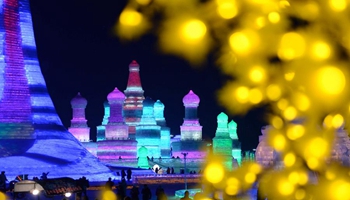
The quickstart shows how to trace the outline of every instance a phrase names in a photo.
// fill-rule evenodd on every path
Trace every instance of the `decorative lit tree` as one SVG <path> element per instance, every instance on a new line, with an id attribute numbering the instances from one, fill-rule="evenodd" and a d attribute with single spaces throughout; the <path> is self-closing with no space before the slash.
<path id="1" fill-rule="evenodd" d="M 285 166 L 279 170 L 262 170 L 262 166 L 255 163 L 243 163 L 241 168 L 222 176 L 207 178 L 216 188 L 224 190 L 227 195 L 236 195 L 246 190 L 259 180 L 259 188 L 270 199 L 350 199 L 350 180 L 348 168 L 331 159 L 331 152 L 334 152 L 334 142 L 337 135 L 337 130 L 342 128 L 349 118 L 349 80 L 350 30 L 350 5 L 348 0 L 247 0 L 243 1 L 233 0 L 131 0 L 121 14 L 116 29 L 119 36 L 126 39 L 135 39 L 149 30 L 156 31 L 159 37 L 159 46 L 164 52 L 180 55 L 198 66 L 210 52 L 217 55 L 217 66 L 234 79 L 221 89 L 218 96 L 221 103 L 233 114 L 243 114 L 254 107 L 264 105 L 271 107 L 271 111 L 268 115 L 271 126 L 266 134 L 267 143 L 275 149 Z M 222 174 L 223 168 L 209 160 L 205 174 Z M 317 179 L 310 179 L 309 173 L 317 175 Z M 152 20 L 161 16 L 161 20 Z"/>

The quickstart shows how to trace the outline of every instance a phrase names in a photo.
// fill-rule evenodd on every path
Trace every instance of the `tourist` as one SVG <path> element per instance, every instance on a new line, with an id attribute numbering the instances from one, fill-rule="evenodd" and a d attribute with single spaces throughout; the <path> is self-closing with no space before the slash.
<path id="1" fill-rule="evenodd" d="M 185 190 L 184 197 L 183 197 L 179 200 L 193 200 L 189 197 L 189 193 L 190 192 L 186 191 Z"/>
<path id="2" fill-rule="evenodd" d="M 139 200 L 139 190 L 137 186 L 135 185 L 134 184 L 130 192 L 131 200 Z"/>
<path id="3" fill-rule="evenodd" d="M 47 180 L 47 176 L 49 173 L 50 172 L 45 173 L 44 171 L 41 176 L 42 181 L 43 180 Z"/>
<path id="4" fill-rule="evenodd" d="M 126 195 L 127 185 L 126 180 L 124 179 L 122 179 L 120 183 L 119 181 L 119 185 L 118 196 L 121 198 L 119 199 L 124 199 Z"/>
<path id="5" fill-rule="evenodd" d="M 0 191 L 4 193 L 6 193 L 6 182 L 8 181 L 6 175 L 5 176 L 5 171 L 2 171 L 0 175 Z"/>
<path id="6" fill-rule="evenodd" d="M 175 174 L 174 169 L 175 168 L 171 167 L 171 174 Z"/>
<path id="7" fill-rule="evenodd" d="M 151 199 L 152 195 L 150 190 L 148 186 L 146 185 L 148 184 L 145 184 L 141 192 L 142 194 L 142 200 L 147 200 Z"/>
<path id="8" fill-rule="evenodd" d="M 167 197 L 164 191 L 164 190 L 161 185 L 159 185 L 156 190 L 156 192 L 157 200 L 167 200 Z"/>
<path id="9" fill-rule="evenodd" d="M 127 180 L 130 181 L 131 179 L 132 172 L 130 168 L 127 170 Z"/>
<path id="10" fill-rule="evenodd" d="M 125 179 L 126 175 L 126 173 L 124 169 L 122 169 L 121 172 L 121 179 Z"/>
<path id="11" fill-rule="evenodd" d="M 168 174 L 170 174 L 170 168 L 168 166 L 166 172 Z"/>
<path id="12" fill-rule="evenodd" d="M 105 185 L 106 190 L 112 190 L 114 185 L 114 182 L 110 179 L 112 178 L 108 178 L 108 180 Z"/>

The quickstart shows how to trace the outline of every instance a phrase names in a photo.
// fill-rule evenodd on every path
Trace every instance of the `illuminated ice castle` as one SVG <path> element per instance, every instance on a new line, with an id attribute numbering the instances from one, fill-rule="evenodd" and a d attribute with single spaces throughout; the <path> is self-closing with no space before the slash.
<path id="1" fill-rule="evenodd" d="M 86 119 L 82 115 L 84 112 L 80 109 L 85 109 L 86 105 L 86 100 L 82 100 L 79 94 L 71 101 L 73 112 L 72 126 L 69 130 L 87 149 L 102 161 L 109 163 L 123 159 L 123 163 L 130 162 L 129 166 L 137 166 L 139 162 L 135 162 L 136 159 L 143 159 L 146 157 L 158 159 L 161 158 L 184 157 L 182 153 L 186 152 L 189 159 L 204 160 L 208 153 L 207 143 L 202 138 L 202 127 L 197 116 L 197 110 L 201 99 L 191 90 L 188 94 L 184 96 L 183 101 L 185 112 L 184 123 L 180 126 L 181 134 L 172 138 L 164 116 L 164 105 L 159 99 L 155 102 L 150 98 L 144 98 L 139 71 L 141 69 L 135 60 L 129 66 L 129 77 L 127 87 L 123 94 L 117 87 L 107 96 L 108 102 L 105 103 L 105 115 L 103 119 L 102 125 L 97 127 L 97 142 L 90 142 L 89 131 L 86 125 Z M 224 133 L 219 131 L 221 135 L 214 138 L 214 152 L 222 156 L 226 156 L 231 164 L 227 164 L 232 167 L 232 155 L 236 160 L 236 162 L 240 162 L 241 158 L 240 144 L 236 133 L 237 125 L 233 121 L 228 125 L 226 118 L 226 127 L 225 138 L 222 138 Z M 223 141 L 230 144 L 225 146 L 225 154 L 220 150 Z M 76 124 L 80 124 L 80 128 L 76 128 Z M 218 120 L 218 127 L 222 126 Z"/>
<path id="2" fill-rule="evenodd" d="M 1 12 L 0 19 L 0 107 L 0 165 L 2 170 L 6 171 L 7 177 L 12 178 L 20 174 L 28 174 L 30 177 L 35 176 L 39 176 L 44 172 L 50 172 L 50 177 L 57 177 L 68 176 L 74 178 L 78 178 L 85 176 L 92 180 L 105 180 L 113 175 L 110 170 L 88 151 L 84 147 L 75 137 L 64 128 L 56 112 L 46 87 L 39 65 L 36 52 L 36 47 L 33 32 L 31 14 L 28 0 L 9 0 L 5 1 L 0 1 L 0 8 Z M 84 116 L 83 104 L 87 102 L 78 95 L 75 102 L 73 102 L 75 111 L 72 129 L 79 130 L 83 132 L 88 130 Z"/>

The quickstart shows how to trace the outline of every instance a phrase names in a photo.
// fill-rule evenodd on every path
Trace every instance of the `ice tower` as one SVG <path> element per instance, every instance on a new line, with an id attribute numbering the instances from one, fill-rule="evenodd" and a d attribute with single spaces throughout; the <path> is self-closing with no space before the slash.
<path id="1" fill-rule="evenodd" d="M 225 167 L 229 170 L 233 169 L 232 168 L 232 140 L 229 134 L 228 127 L 228 116 L 224 113 L 223 112 L 218 115 L 217 120 L 218 125 L 217 128 L 215 137 L 213 139 L 213 154 L 219 156 L 223 159 L 223 163 Z"/>
<path id="2" fill-rule="evenodd" d="M 68 131 L 74 135 L 80 142 L 89 142 L 90 140 L 90 129 L 87 125 L 87 121 L 85 117 L 85 109 L 87 105 L 87 100 L 78 93 L 76 97 L 75 97 L 71 100 L 71 104 L 73 112 L 73 117 L 71 121 L 71 125 Z"/>
<path id="3" fill-rule="evenodd" d="M 141 148 L 143 145 L 148 151 L 148 156 L 151 157 L 157 158 L 161 156 L 160 151 L 161 129 L 161 128 L 157 123 L 154 116 L 154 101 L 150 98 L 146 98 L 143 102 L 143 108 L 142 117 L 140 122 L 138 126 L 136 126 L 136 139 L 138 143 L 137 145 L 137 149 Z"/>
<path id="4" fill-rule="evenodd" d="M 129 137 L 132 139 L 136 138 L 135 137 L 136 129 L 136 125 L 140 122 L 142 114 L 142 103 L 144 99 L 144 92 L 142 88 L 141 83 L 139 72 L 139 65 L 136 61 L 132 61 L 130 65 L 129 66 L 129 74 L 127 86 L 126 90 L 124 91 L 126 98 L 124 102 L 124 116 L 125 122 L 129 127 Z"/>
<path id="5" fill-rule="evenodd" d="M 135 139 L 129 139 L 128 134 L 128 126 L 124 123 L 123 114 L 123 103 L 125 99 L 125 95 L 120 91 L 116 88 L 107 96 L 109 107 L 109 115 L 107 122 L 105 126 L 104 136 L 100 132 L 100 138 L 97 143 L 97 157 L 102 161 L 107 163 L 112 162 L 120 158 L 125 159 L 136 158 L 137 154 L 137 143 Z M 101 130 L 103 125 L 99 128 L 101 132 Z"/>
<path id="6" fill-rule="evenodd" d="M 235 160 L 236 158 L 237 163 L 240 164 L 241 162 L 241 144 L 239 140 L 238 141 L 237 128 L 237 123 L 235 123 L 232 119 L 231 122 L 228 123 L 228 128 L 229 134 L 232 140 L 232 155 Z"/>
<path id="7" fill-rule="evenodd" d="M 172 152 L 173 156 L 178 157 L 176 156 L 183 157 L 182 152 L 188 152 L 187 158 L 202 158 L 206 157 L 207 153 L 206 149 L 206 145 L 204 141 L 202 141 L 202 127 L 199 122 L 197 115 L 197 109 L 201 100 L 199 98 L 191 89 L 188 94 L 183 97 L 183 102 L 185 109 L 185 117 L 182 126 L 180 126 L 181 136 L 181 140 L 172 142 L 172 146 L 173 150 Z"/>
<path id="8" fill-rule="evenodd" d="M 9 180 L 20 174 L 26 173 L 30 176 L 38 176 L 44 172 L 50 171 L 50 177 L 59 177 L 66 176 L 74 178 L 79 178 L 85 175 L 90 181 L 103 180 L 114 176 L 108 168 L 101 163 L 81 145 L 79 141 L 70 133 L 63 126 L 55 110 L 42 75 L 37 58 L 35 41 L 32 26 L 32 22 L 29 4 L 29 0 L 6 0 L 0 2 L 1 15 L 0 16 L 0 131 L 0 167 L 5 171 Z"/>
<path id="9" fill-rule="evenodd" d="M 110 106 L 107 100 L 106 102 L 105 100 L 104 105 L 104 116 L 102 122 L 102 124 L 98 126 L 97 127 L 97 141 L 105 140 L 105 129 L 108 122 L 108 119 L 110 115 Z"/>
<path id="10" fill-rule="evenodd" d="M 125 99 L 125 95 L 116 88 L 107 96 L 107 97 L 110 107 L 110 115 L 108 121 L 108 125 L 107 123 L 105 133 L 105 137 L 107 140 L 114 139 L 127 139 L 128 137 L 128 126 L 124 123 L 123 116 L 123 103 Z"/>
<path id="11" fill-rule="evenodd" d="M 169 157 L 171 156 L 170 147 L 170 128 L 166 126 L 166 121 L 164 117 L 164 104 L 159 100 L 157 100 L 154 104 L 154 114 L 157 125 L 161 126 L 161 141 L 160 145 L 161 153 L 161 157 Z"/>

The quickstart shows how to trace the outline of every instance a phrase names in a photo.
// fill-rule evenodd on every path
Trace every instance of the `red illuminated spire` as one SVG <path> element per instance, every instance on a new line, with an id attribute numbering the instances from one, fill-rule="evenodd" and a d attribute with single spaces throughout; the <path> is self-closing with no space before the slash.
<path id="1" fill-rule="evenodd" d="M 134 60 L 130 63 L 129 68 L 129 75 L 127 87 L 125 91 L 126 93 L 131 92 L 136 92 L 144 94 L 143 93 L 139 72 L 139 64 Z"/>
<path id="2" fill-rule="evenodd" d="M 143 106 L 142 103 L 144 99 L 144 92 L 142 88 L 141 83 L 139 72 L 140 68 L 139 69 L 139 64 L 134 60 L 130 63 L 129 68 L 129 77 L 127 87 L 124 93 L 126 97 L 123 110 L 124 110 L 124 118 L 125 122 L 129 127 L 129 137 L 133 139 L 134 137 L 135 139 L 136 128 L 135 130 L 136 125 L 140 122 L 142 114 L 142 110 Z"/>

